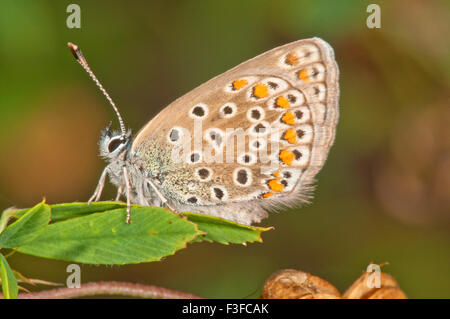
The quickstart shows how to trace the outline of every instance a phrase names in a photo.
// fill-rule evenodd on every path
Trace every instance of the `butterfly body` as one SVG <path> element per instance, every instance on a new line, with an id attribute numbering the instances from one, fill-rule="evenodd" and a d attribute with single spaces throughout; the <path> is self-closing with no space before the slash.
<path id="1" fill-rule="evenodd" d="M 323 40 L 314 38 L 294 42 L 274 49 L 245 62 L 207 82 L 176 100 L 164 109 L 153 119 L 131 141 L 131 134 L 112 133 L 109 129 L 104 132 L 100 141 L 100 152 L 109 163 L 93 198 L 98 199 L 106 173 L 119 190 L 118 195 L 125 194 L 130 202 L 142 205 L 168 206 L 176 211 L 188 211 L 216 216 L 246 224 L 258 222 L 267 216 L 267 210 L 293 205 L 308 201 L 314 182 L 314 177 L 323 165 L 334 139 L 338 115 L 338 70 L 332 48 Z"/>

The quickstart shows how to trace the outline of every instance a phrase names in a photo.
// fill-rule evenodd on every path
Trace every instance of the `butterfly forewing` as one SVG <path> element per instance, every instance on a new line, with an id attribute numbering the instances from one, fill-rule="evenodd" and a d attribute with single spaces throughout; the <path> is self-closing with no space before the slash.
<path id="1" fill-rule="evenodd" d="M 338 115 L 338 71 L 332 48 L 322 40 L 315 38 L 295 42 L 273 49 L 234 68 L 212 79 L 173 102 L 161 112 L 138 133 L 132 146 L 132 154 L 144 160 L 144 168 L 161 174 L 161 192 L 181 208 L 190 208 L 191 212 L 201 207 L 200 212 L 218 215 L 215 211 L 229 205 L 234 209 L 238 209 L 252 205 L 254 212 L 278 204 L 292 204 L 305 199 L 315 176 L 322 166 L 333 142 Z M 245 218 L 235 218 L 242 222 L 251 222 L 260 218 Z"/>

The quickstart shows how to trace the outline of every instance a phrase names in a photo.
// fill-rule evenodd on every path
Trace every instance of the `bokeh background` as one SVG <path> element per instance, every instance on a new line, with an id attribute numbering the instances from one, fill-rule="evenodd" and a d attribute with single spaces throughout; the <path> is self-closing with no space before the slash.
<path id="1" fill-rule="evenodd" d="M 92 67 L 119 106 L 126 122 L 135 132 L 173 100 L 214 76 L 269 49 L 295 40 L 316 36 L 321 37 L 333 45 L 340 70 L 340 117 L 335 144 L 321 173 L 313 205 L 272 215 L 262 225 L 273 225 L 277 229 L 264 234 L 264 243 L 245 246 L 197 243 L 160 262 L 116 267 L 82 265 L 82 281 L 118 280 L 159 285 L 209 297 L 238 298 L 259 296 L 264 280 L 273 272 L 282 268 L 294 268 L 309 272 L 328 280 L 343 291 L 362 273 L 370 261 L 390 263 L 382 269 L 392 274 L 410 298 L 450 298 L 450 36 L 450 2 L 446 1 L 182 1 L 132 1 L 19 1 L 1 0 L 0 8 L 0 210 L 11 206 L 30 207 L 45 197 L 49 203 L 86 201 L 93 191 L 104 164 L 98 156 L 97 143 L 100 132 L 115 117 L 105 99 L 73 58 L 66 46 L 68 41 L 79 44 Z M 9 258 L 12 267 L 29 277 L 65 283 L 67 263 L 17 254 Z M 81 29 L 66 28 L 66 8 L 72 2 L 81 6 Z M 367 6 L 370 2 L 381 5 L 381 29 L 366 28 Z M 114 188 L 108 185 L 104 198 L 113 198 Z"/>

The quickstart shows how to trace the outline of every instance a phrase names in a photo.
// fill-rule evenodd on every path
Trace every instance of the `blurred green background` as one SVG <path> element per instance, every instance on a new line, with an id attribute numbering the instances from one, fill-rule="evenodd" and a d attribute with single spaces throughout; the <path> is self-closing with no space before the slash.
<path id="1" fill-rule="evenodd" d="M 118 280 L 159 285 L 209 297 L 238 298 L 259 295 L 264 281 L 271 273 L 282 268 L 296 268 L 322 277 L 343 291 L 358 277 L 370 262 L 390 262 L 382 269 L 394 276 L 408 296 L 414 298 L 450 298 L 450 36 L 450 2 L 446 1 L 144 1 L 2 1 L 0 12 L 0 208 L 32 206 L 45 196 L 49 203 L 86 201 L 93 191 L 104 164 L 98 156 L 97 141 L 101 130 L 112 120 L 117 123 L 109 105 L 69 52 L 66 43 L 70 40 L 81 47 L 91 66 L 117 103 L 127 123 L 135 132 L 173 100 L 216 75 L 271 48 L 299 39 L 318 36 L 333 45 L 340 70 L 340 117 L 335 144 L 321 173 L 313 205 L 272 215 L 262 224 L 275 226 L 275 230 L 264 234 L 264 243 L 245 246 L 197 243 L 160 262 L 118 267 L 82 266 L 82 281 Z M 66 282 L 66 263 L 17 254 L 9 258 L 12 267 L 32 278 Z M 72 2 L 81 6 L 81 29 L 66 28 L 66 8 Z M 381 5 L 381 29 L 366 28 L 367 6 L 370 2 Z M 115 190 L 109 185 L 103 198 L 112 198 Z"/>

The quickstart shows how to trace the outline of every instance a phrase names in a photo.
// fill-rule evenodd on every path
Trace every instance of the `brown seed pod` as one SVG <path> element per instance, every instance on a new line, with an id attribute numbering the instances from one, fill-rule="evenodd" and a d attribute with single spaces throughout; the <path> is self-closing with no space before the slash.
<path id="1" fill-rule="evenodd" d="M 318 277 L 298 270 L 290 269 L 285 269 L 273 273 L 265 282 L 261 298 L 266 299 L 406 299 L 407 297 L 399 287 L 398 284 L 391 275 L 381 272 L 364 272 L 346 291 L 343 295 L 329 282 Z"/>
<path id="2" fill-rule="evenodd" d="M 290 269 L 285 269 L 274 273 L 267 279 L 264 285 L 262 298 L 265 299 L 340 299 L 341 296 L 338 290 L 328 282 L 316 276 L 298 270 Z"/>
<path id="3" fill-rule="evenodd" d="M 343 293 L 343 298 L 350 299 L 406 299 L 407 297 L 399 287 L 398 284 L 392 276 L 388 274 L 381 272 L 379 273 L 380 287 L 378 288 L 373 287 L 373 277 L 374 273 L 369 272 L 365 272 Z M 369 285 L 370 282 L 372 285 Z"/>

